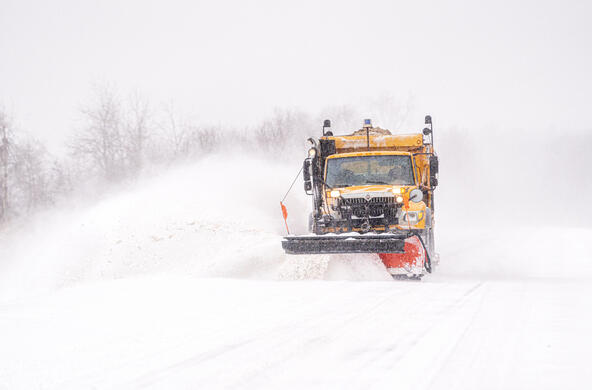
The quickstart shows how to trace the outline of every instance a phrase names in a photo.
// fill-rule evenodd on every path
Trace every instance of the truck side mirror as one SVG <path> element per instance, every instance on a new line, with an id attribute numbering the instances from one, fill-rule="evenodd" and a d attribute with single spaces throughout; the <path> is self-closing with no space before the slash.
<path id="1" fill-rule="evenodd" d="M 438 157 L 434 155 L 433 155 L 429 157 L 430 172 L 431 176 L 433 176 L 438 173 L 439 169 L 439 164 Z"/>
<path id="2" fill-rule="evenodd" d="M 311 179 L 311 170 L 310 172 L 311 160 L 309 159 L 305 159 L 303 163 L 303 175 L 304 181 L 310 181 Z"/>
<path id="3" fill-rule="evenodd" d="M 307 194 L 311 193 L 312 188 L 311 175 L 311 159 L 305 159 L 303 163 L 303 169 L 304 189 Z"/>
<path id="4" fill-rule="evenodd" d="M 430 179 L 430 186 L 432 187 L 436 187 L 438 184 L 438 179 L 435 177 L 433 175 Z"/>

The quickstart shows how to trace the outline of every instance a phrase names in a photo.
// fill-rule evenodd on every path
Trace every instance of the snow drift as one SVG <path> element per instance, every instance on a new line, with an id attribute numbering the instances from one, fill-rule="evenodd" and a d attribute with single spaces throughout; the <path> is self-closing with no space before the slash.
<path id="1" fill-rule="evenodd" d="M 288 187 L 294 174 L 294 167 L 279 166 L 263 160 L 233 160 L 214 156 L 195 163 L 179 167 L 162 175 L 136 184 L 133 189 L 107 197 L 93 206 L 72 210 L 61 210 L 43 214 L 23 231 L 14 231 L 5 236 L 0 245 L 0 296 L 7 297 L 50 290 L 85 280 L 116 279 L 140 274 L 169 273 L 205 277 L 219 277 L 273 279 L 331 278 L 342 279 L 387 279 L 388 275 L 376 257 L 353 259 L 343 256 L 305 257 L 290 258 L 283 254 L 280 243 L 281 235 L 286 234 L 279 206 L 283 189 Z M 303 195 L 298 184 L 288 198 L 289 222 L 292 229 L 303 231 L 309 210 L 308 199 Z"/>

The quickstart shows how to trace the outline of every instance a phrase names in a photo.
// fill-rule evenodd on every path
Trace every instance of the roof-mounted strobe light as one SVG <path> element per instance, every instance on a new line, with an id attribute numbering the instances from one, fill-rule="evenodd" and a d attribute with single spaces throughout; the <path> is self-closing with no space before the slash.
<path id="1" fill-rule="evenodd" d="M 369 131 L 372 127 L 371 119 L 364 119 L 363 126 L 366 130 L 367 142 L 367 150 L 370 151 L 369 135 Z"/>
<path id="2" fill-rule="evenodd" d="M 332 136 L 333 134 L 331 131 L 325 132 L 325 129 L 331 127 L 331 122 L 329 119 L 325 119 L 323 125 L 323 136 Z"/>

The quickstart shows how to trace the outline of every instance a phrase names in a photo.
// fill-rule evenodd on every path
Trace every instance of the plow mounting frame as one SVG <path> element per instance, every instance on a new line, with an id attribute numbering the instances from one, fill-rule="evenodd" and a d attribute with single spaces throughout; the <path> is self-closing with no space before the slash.
<path id="1" fill-rule="evenodd" d="M 405 249 L 405 240 L 412 235 L 406 232 L 398 233 L 395 233 L 335 234 L 293 236 L 285 236 L 282 242 L 282 246 L 287 254 L 328 254 L 351 253 L 404 253 Z"/>

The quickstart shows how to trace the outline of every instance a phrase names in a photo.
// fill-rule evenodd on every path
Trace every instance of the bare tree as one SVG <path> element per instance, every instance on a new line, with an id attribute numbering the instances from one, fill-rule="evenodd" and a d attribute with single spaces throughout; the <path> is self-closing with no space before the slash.
<path id="1" fill-rule="evenodd" d="M 159 146 L 161 156 L 163 156 L 165 160 L 172 161 L 185 156 L 188 142 L 188 134 L 187 127 L 179 118 L 173 103 L 170 103 L 164 107 L 164 119 L 159 125 L 163 138 L 163 142 L 161 142 Z"/>
<path id="2" fill-rule="evenodd" d="M 97 170 L 102 177 L 110 181 L 121 179 L 127 172 L 125 162 L 125 150 L 123 142 L 122 131 L 121 104 L 112 91 L 104 88 L 98 92 L 95 104 L 82 110 L 86 123 L 83 129 L 77 133 L 69 146 L 75 156 L 87 160 L 91 167 Z"/>
<path id="3" fill-rule="evenodd" d="M 18 214 L 26 214 L 42 206 L 46 206 L 52 202 L 52 195 L 50 192 L 49 176 L 47 170 L 47 152 L 43 145 L 37 141 L 29 140 L 14 145 L 12 156 L 12 178 L 13 196 L 19 207 Z"/>
<path id="4" fill-rule="evenodd" d="M 47 174 L 47 163 L 48 153 L 40 142 L 32 139 L 26 140 L 18 139 L 15 135 L 5 112 L 0 109 L 0 222 L 4 222 L 10 217 L 27 214 L 41 206 L 51 203 L 53 198 L 49 188 L 49 178 Z"/>
<path id="5" fill-rule="evenodd" d="M 0 110 L 0 222 L 5 221 L 8 215 L 9 205 L 8 193 L 9 195 L 9 185 L 8 181 L 9 177 L 9 154 L 11 142 L 11 134 L 9 122 L 7 116 L 3 110 Z"/>
<path id="6" fill-rule="evenodd" d="M 222 131 L 219 127 L 204 127 L 202 128 L 196 128 L 192 134 L 194 139 L 197 150 L 200 154 L 206 154 L 214 152 L 219 145 L 221 141 L 221 137 Z"/>
<path id="7" fill-rule="evenodd" d="M 164 120 L 160 122 L 160 126 L 162 137 L 162 141 L 159 146 L 161 156 L 164 155 L 167 161 L 183 160 L 200 157 L 204 154 L 210 153 L 214 151 L 221 141 L 220 128 L 211 126 L 198 126 L 179 116 L 175 111 L 174 106 L 171 104 L 164 108 Z"/>
<path id="8" fill-rule="evenodd" d="M 140 171 L 145 162 L 147 144 L 150 138 L 153 128 L 151 111 L 148 102 L 144 99 L 136 91 L 129 100 L 128 108 L 126 111 L 124 127 L 125 131 L 124 138 L 124 146 L 126 154 L 126 158 L 130 169 L 134 172 Z"/>
<path id="9" fill-rule="evenodd" d="M 49 192 L 51 197 L 54 201 L 64 197 L 67 194 L 71 193 L 74 189 L 72 169 L 71 165 L 54 159 L 51 164 L 51 166 L 48 171 L 49 181 Z"/>
<path id="10" fill-rule="evenodd" d="M 318 129 L 323 122 L 324 119 L 330 119 L 332 126 L 330 130 L 336 135 L 339 134 L 348 134 L 360 127 L 362 122 L 361 114 L 353 107 L 349 105 L 342 105 L 338 106 L 331 106 L 324 109 L 321 115 L 316 118 L 316 128 Z"/>
<path id="11" fill-rule="evenodd" d="M 281 153 L 287 148 L 291 148 L 291 145 L 299 144 L 299 139 L 310 135 L 311 127 L 310 118 L 305 114 L 292 110 L 285 110 L 275 109 L 273 115 L 269 118 L 263 121 L 256 129 L 256 138 L 258 146 L 266 149 L 272 152 Z"/>

